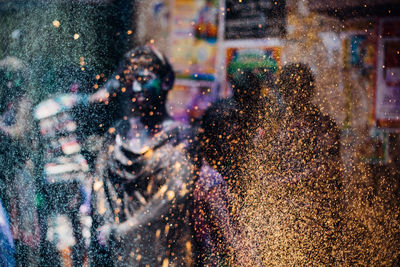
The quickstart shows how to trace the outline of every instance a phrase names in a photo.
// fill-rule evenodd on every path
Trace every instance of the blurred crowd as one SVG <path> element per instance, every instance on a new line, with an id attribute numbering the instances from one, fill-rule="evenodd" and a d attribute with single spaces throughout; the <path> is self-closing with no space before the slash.
<path id="1" fill-rule="evenodd" d="M 59 73 L 66 78 L 61 92 L 39 103 L 33 103 L 26 86 L 28 81 L 27 66 L 16 58 L 0 60 L 0 117 L 1 166 L 0 179 L 0 260 L 2 266 L 235 266 L 294 265 L 350 265 L 359 262 L 374 262 L 372 257 L 350 251 L 356 242 L 363 243 L 357 227 L 369 227 L 361 222 L 357 225 L 347 217 L 340 153 L 341 132 L 335 122 L 312 103 L 315 80 L 311 69 L 304 63 L 288 63 L 276 73 L 263 67 L 232 70 L 228 77 L 233 93 L 231 97 L 214 102 L 190 125 L 174 120 L 168 113 L 166 106 L 168 95 L 174 84 L 175 74 L 167 58 L 150 44 L 134 48 L 128 52 L 115 72 L 101 87 L 97 85 L 100 78 L 83 71 L 79 79 L 68 67 Z M 384 250 L 387 264 L 398 264 L 398 237 L 394 228 L 387 238 L 391 239 L 392 248 L 374 247 Z M 95 93 L 90 90 L 96 84 Z M 366 261 L 358 261 L 362 255 Z"/>

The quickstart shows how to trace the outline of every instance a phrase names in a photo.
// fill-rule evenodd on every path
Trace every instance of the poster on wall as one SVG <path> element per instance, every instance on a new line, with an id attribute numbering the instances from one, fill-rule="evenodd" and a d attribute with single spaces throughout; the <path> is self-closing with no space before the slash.
<path id="1" fill-rule="evenodd" d="M 177 74 L 177 78 L 184 79 L 201 80 L 214 81 L 215 66 L 217 50 L 218 14 L 218 0 L 175 0 L 172 9 L 172 16 L 173 20 L 170 41 L 170 55 L 171 61 Z"/>
<path id="2" fill-rule="evenodd" d="M 357 127 L 358 123 L 365 122 L 370 126 L 375 125 L 374 119 L 372 115 L 373 109 L 371 98 L 371 92 L 375 91 L 376 75 L 376 41 L 375 36 L 372 36 L 361 29 L 364 25 L 354 28 L 353 31 L 345 32 L 341 34 L 343 63 L 343 80 L 344 91 L 346 98 L 346 116 L 344 120 L 345 127 L 353 126 Z"/>
<path id="3" fill-rule="evenodd" d="M 225 4 L 226 8 L 225 25 L 225 39 L 229 40 L 236 39 L 254 39 L 270 37 L 282 37 L 285 33 L 285 12 L 285 1 L 263 0 L 226 0 Z"/>
<path id="4" fill-rule="evenodd" d="M 275 75 L 281 65 L 281 47 L 242 47 L 240 48 L 236 47 L 233 48 L 227 48 L 226 61 L 227 78 L 235 72 L 246 69 L 253 69 L 257 68 L 264 72 L 268 71 Z M 230 90 L 230 85 L 226 84 L 224 90 Z M 227 95 L 231 95 L 228 92 Z"/>
<path id="5" fill-rule="evenodd" d="M 349 64 L 355 68 L 359 68 L 362 72 L 366 72 L 374 68 L 374 47 L 372 43 L 368 38 L 367 34 L 354 34 L 349 37 L 350 41 L 350 47 Z"/>
<path id="6" fill-rule="evenodd" d="M 375 99 L 375 118 L 379 126 L 391 128 L 400 128 L 400 19 L 389 18 L 387 19 L 381 19 L 379 23 L 379 35 L 383 37 L 378 39 L 377 77 Z"/>
<path id="7" fill-rule="evenodd" d="M 344 55 L 343 53 L 344 66 L 347 68 L 351 68 L 359 70 L 360 73 L 363 77 L 375 71 L 375 51 L 376 47 L 373 39 L 371 39 L 367 33 L 357 32 L 348 32 L 343 38 L 343 47 Z"/>

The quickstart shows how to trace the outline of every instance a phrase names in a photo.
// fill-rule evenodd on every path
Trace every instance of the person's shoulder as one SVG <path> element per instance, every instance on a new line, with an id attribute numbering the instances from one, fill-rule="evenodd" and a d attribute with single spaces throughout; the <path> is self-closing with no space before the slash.
<path id="1" fill-rule="evenodd" d="M 321 118 L 322 124 L 323 122 L 324 129 L 332 134 L 336 135 L 340 135 L 340 130 L 336 122 L 331 116 L 324 114 L 322 114 Z"/>
<path id="2" fill-rule="evenodd" d="M 336 122 L 329 114 L 323 113 L 321 111 L 318 107 L 314 106 L 313 106 L 311 110 L 311 116 L 316 125 L 319 129 L 320 130 L 325 132 L 328 131 L 332 133 L 335 133 L 339 134 L 340 132 L 339 128 Z"/>

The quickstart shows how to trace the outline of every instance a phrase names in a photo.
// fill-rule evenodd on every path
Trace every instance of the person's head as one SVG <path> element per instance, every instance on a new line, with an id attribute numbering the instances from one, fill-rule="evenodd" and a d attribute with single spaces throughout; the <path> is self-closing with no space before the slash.
<path id="1" fill-rule="evenodd" d="M 133 111 L 138 114 L 146 114 L 159 112 L 161 108 L 165 106 L 168 91 L 172 88 L 175 77 L 174 71 L 166 58 L 157 50 L 150 46 L 140 46 L 128 52 L 124 60 L 120 74 L 120 81 L 124 90 L 131 100 Z"/>
<path id="2" fill-rule="evenodd" d="M 237 102 L 239 108 L 243 110 L 248 110 L 255 106 L 260 99 L 262 95 L 262 83 L 261 74 L 257 69 L 253 70 L 248 69 L 241 71 L 237 71 L 231 74 L 229 77 L 232 87 L 234 100 Z"/>
<path id="3" fill-rule="evenodd" d="M 202 155 L 210 165 L 222 174 L 227 170 L 234 168 L 235 163 L 234 159 L 238 152 L 236 151 L 239 147 L 239 130 L 240 132 L 239 118 L 236 107 L 234 102 L 227 100 L 223 100 L 214 104 L 207 109 L 202 119 L 202 129 L 203 131 L 200 137 L 201 141 L 201 149 Z"/>
<path id="4" fill-rule="evenodd" d="M 278 86 L 280 94 L 288 105 L 293 108 L 299 109 L 303 105 L 310 103 L 315 92 L 315 79 L 313 74 L 309 66 L 305 64 L 301 63 L 293 63 L 287 65 L 283 67 L 280 73 L 278 81 Z"/>

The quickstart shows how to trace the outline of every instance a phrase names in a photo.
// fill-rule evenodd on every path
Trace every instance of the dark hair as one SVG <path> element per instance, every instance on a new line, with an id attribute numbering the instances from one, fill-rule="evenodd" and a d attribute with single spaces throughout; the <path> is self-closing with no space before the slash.
<path id="1" fill-rule="evenodd" d="M 153 47 L 146 45 L 140 46 L 133 49 L 128 52 L 125 56 L 122 64 L 118 72 L 122 74 L 124 71 L 132 69 L 132 65 L 135 60 L 143 57 L 148 61 L 149 66 L 153 67 L 155 73 L 159 75 L 162 81 L 162 88 L 165 92 L 172 88 L 175 78 L 175 73 L 172 67 L 169 62 L 163 54 Z"/>
<path id="2" fill-rule="evenodd" d="M 315 92 L 315 88 L 314 84 L 315 80 L 314 76 L 310 68 L 307 64 L 301 63 L 293 63 L 284 66 L 281 71 L 279 77 L 278 81 L 278 85 L 279 93 L 287 100 L 289 97 L 297 102 L 309 102 L 313 96 Z"/>
<path id="3" fill-rule="evenodd" d="M 229 76 L 232 85 L 233 93 L 233 97 L 238 104 L 239 108 L 243 108 L 250 107 L 254 106 L 260 98 L 261 94 L 262 85 L 262 81 L 255 71 L 251 70 L 246 70 L 241 72 L 236 72 Z"/>
<path id="4" fill-rule="evenodd" d="M 233 145 L 234 141 L 238 139 L 239 118 L 235 102 L 228 99 L 217 102 L 207 109 L 202 120 L 202 128 L 203 132 L 200 136 L 201 144 L 201 154 L 211 166 L 216 165 L 218 170 L 221 171 L 225 168 L 229 168 L 232 163 L 232 158 L 236 152 L 234 151 L 235 147 Z"/>

